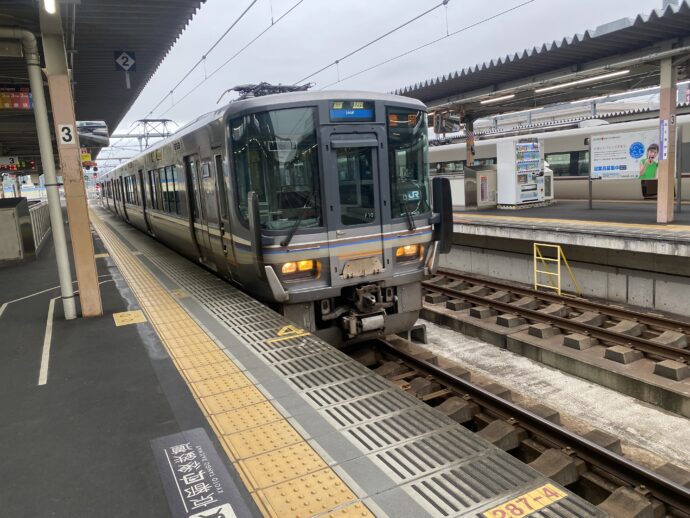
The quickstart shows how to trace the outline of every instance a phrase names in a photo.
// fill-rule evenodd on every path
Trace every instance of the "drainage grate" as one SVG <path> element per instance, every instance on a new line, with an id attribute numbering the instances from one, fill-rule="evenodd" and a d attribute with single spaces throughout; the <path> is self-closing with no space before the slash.
<path id="1" fill-rule="evenodd" d="M 288 378 L 295 375 L 329 367 L 338 367 L 342 362 L 342 358 L 332 351 L 321 351 L 317 354 L 313 354 L 275 364 L 274 367 L 282 374 Z"/>
<path id="2" fill-rule="evenodd" d="M 360 397 L 371 395 L 378 392 L 390 390 L 391 386 L 388 382 L 378 377 L 373 377 L 369 375 L 364 375 L 361 377 L 348 380 L 325 387 L 312 390 L 305 393 L 305 396 L 315 403 L 316 407 L 321 408 L 354 399 Z"/>
<path id="3" fill-rule="evenodd" d="M 350 428 L 347 433 L 359 448 L 369 452 L 389 447 L 410 439 L 417 436 L 440 431 L 441 429 L 458 425 L 448 421 L 441 415 L 426 406 L 419 405 L 401 413 L 383 418 L 379 420 Z"/>
<path id="4" fill-rule="evenodd" d="M 434 471 L 465 461 L 486 451 L 486 445 L 472 433 L 462 428 L 453 428 L 421 437 L 375 454 L 374 461 L 398 483 L 403 483 L 418 477 L 426 475 Z"/>
<path id="5" fill-rule="evenodd" d="M 352 361 L 347 361 L 347 363 L 341 363 L 336 366 L 326 368 L 297 375 L 290 378 L 290 381 L 300 390 L 310 389 L 326 385 L 331 385 L 346 379 L 360 377 L 371 373 L 359 363 Z"/>
<path id="6" fill-rule="evenodd" d="M 325 413 L 336 423 L 338 428 L 342 428 L 369 421 L 380 418 L 384 416 L 402 411 L 410 407 L 410 401 L 402 394 L 398 391 L 392 390 L 388 390 L 333 406 L 325 409 Z"/>
<path id="7" fill-rule="evenodd" d="M 528 472 L 516 459 L 499 450 L 488 450 L 488 455 L 474 459 L 465 464 L 448 469 L 402 486 L 405 491 L 423 499 L 429 509 L 433 509 L 437 516 L 466 515 L 490 503 L 497 502 L 497 497 L 515 492 L 515 488 L 536 480 L 539 475 Z"/>

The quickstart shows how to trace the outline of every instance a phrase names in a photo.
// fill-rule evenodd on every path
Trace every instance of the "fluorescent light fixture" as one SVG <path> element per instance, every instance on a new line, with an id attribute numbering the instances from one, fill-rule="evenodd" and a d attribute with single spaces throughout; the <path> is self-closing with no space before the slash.
<path id="1" fill-rule="evenodd" d="M 506 95 L 480 101 L 480 104 L 489 104 L 511 99 L 515 97 L 515 94 L 508 94 L 510 95 Z"/>
<path id="2" fill-rule="evenodd" d="M 582 79 L 568 82 L 560 84 L 537 89 L 535 89 L 535 93 L 541 93 L 576 85 L 585 84 L 599 81 L 610 78 L 621 76 L 629 73 L 631 71 L 627 69 L 619 71 L 601 75 Z"/>
<path id="3" fill-rule="evenodd" d="M 44 7 L 46 11 L 50 14 L 55 14 L 56 12 L 56 1 L 58 0 L 44 0 Z"/>

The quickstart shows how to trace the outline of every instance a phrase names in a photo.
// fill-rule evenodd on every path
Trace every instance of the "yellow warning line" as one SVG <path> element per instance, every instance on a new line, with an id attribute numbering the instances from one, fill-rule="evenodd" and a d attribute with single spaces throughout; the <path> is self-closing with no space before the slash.
<path id="1" fill-rule="evenodd" d="M 671 224 L 667 225 L 626 223 L 594 221 L 546 218 L 514 216 L 491 215 L 485 214 L 476 214 L 454 213 L 454 223 L 470 222 L 473 220 L 495 220 L 500 221 L 523 222 L 527 221 L 532 222 L 548 224 L 564 224 L 576 226 L 601 227 L 611 227 L 636 228 L 646 230 L 683 231 L 690 231 L 690 226 L 686 225 L 677 225 Z"/>
<path id="2" fill-rule="evenodd" d="M 266 397 L 209 336 L 120 240 L 92 211 L 91 221 L 140 304 L 195 398 L 260 509 L 267 516 L 284 517 L 313 516 L 319 514 L 342 517 L 373 516 L 369 510 L 306 441 L 276 409 Z"/>

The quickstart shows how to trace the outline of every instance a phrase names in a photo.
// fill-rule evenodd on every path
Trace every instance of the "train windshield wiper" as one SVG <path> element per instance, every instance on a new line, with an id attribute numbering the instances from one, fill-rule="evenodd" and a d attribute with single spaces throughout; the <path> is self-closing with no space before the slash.
<path id="1" fill-rule="evenodd" d="M 405 195 L 400 195 L 400 208 L 402 213 L 407 217 L 408 227 L 411 232 L 416 229 L 412 216 L 409 210 L 407 210 L 405 206 L 407 202 Z"/>
<path id="2" fill-rule="evenodd" d="M 295 223 L 290 230 L 285 240 L 280 243 L 283 247 L 287 247 L 290 243 L 306 214 L 308 209 L 311 208 L 311 202 L 315 195 L 315 191 L 311 191 L 304 204 L 302 207 L 298 218 Z"/>

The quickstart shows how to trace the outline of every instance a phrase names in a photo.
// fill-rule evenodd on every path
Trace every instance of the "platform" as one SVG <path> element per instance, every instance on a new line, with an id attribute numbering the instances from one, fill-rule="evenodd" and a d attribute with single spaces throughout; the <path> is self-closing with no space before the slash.
<path id="1" fill-rule="evenodd" d="M 690 256 L 690 205 L 684 204 L 680 212 L 676 212 L 674 222 L 670 224 L 656 224 L 656 202 L 609 202 L 593 201 L 593 208 L 589 210 L 588 201 L 560 200 L 549 206 L 512 210 L 496 209 L 454 212 L 455 233 L 492 237 L 508 237 L 512 239 L 538 240 L 568 245 L 584 245 L 611 250 L 622 250 L 662 255 Z"/>
<path id="2" fill-rule="evenodd" d="M 514 210 L 489 210 L 454 212 L 454 247 L 450 254 L 440 257 L 441 266 L 469 273 L 529 284 L 533 284 L 533 242 L 561 245 L 585 296 L 612 302 L 621 302 L 648 310 L 657 310 L 685 317 L 690 303 L 690 228 L 690 205 L 684 205 L 673 224 L 663 225 L 655 224 L 655 202 L 595 202 L 591 211 L 587 201 L 559 201 L 548 207 Z M 562 279 L 564 291 L 573 292 L 577 289 L 565 273 Z"/>
<path id="3" fill-rule="evenodd" d="M 214 506 L 229 502 L 237 516 L 476 516 L 541 488 L 554 487 L 558 495 L 564 490 L 534 471 L 301 329 L 216 277 L 97 208 L 93 217 L 106 314 L 103 318 L 65 322 L 60 316 L 60 304 L 49 303 L 58 293 L 50 247 L 37 262 L 0 270 L 4 309 L 0 318 L 2 379 L 10 381 L 1 396 L 10 417 L 0 425 L 0 439 L 13 445 L 0 469 L 4 480 L 14 481 L 0 490 L 0 500 L 7 515 L 95 515 L 108 508 L 117 516 L 168 516 L 176 504 L 170 476 L 161 468 L 161 453 L 172 453 L 171 435 L 178 450 L 205 432 L 207 456 L 221 459 L 214 467 L 224 486 Z M 549 506 L 561 516 L 596 516 L 599 511 L 567 491 Z M 55 307 L 51 338 L 46 340 L 46 317 L 50 306 Z M 40 386 L 41 358 L 47 359 L 45 384 Z M 176 478 L 178 492 L 186 487 Z"/>

